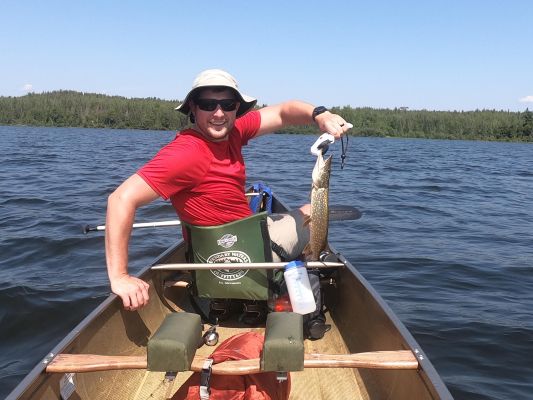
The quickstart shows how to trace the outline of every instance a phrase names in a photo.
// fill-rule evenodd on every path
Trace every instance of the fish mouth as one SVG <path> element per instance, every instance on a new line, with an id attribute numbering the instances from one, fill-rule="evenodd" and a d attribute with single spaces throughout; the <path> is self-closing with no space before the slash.
<path id="1" fill-rule="evenodd" d="M 329 185 L 329 173 L 330 175 L 332 157 L 331 155 L 324 159 L 323 155 L 319 155 L 315 164 L 315 166 L 312 172 L 312 182 L 314 186 L 319 187 L 325 187 Z"/>

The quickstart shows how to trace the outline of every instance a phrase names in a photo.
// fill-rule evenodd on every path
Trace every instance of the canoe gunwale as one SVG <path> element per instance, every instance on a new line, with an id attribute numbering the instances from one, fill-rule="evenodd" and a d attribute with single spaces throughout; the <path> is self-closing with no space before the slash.
<path id="1" fill-rule="evenodd" d="M 116 294 L 110 293 L 108 297 L 103 300 L 99 305 L 84 318 L 47 354 L 43 358 L 19 383 L 14 389 L 6 398 L 6 400 L 13 400 L 17 399 L 25 393 L 39 378 L 42 374 L 46 374 L 46 368 L 49 363 L 55 356 L 64 352 L 71 347 L 86 327 L 88 326 L 102 314 L 107 311 L 112 307 L 117 306 L 112 304 L 120 302 L 120 300 Z M 150 264 L 142 269 L 137 276 L 142 279 L 152 275 L 151 267 L 160 263 L 171 254 L 175 252 L 178 248 L 186 246 L 183 240 L 179 240 L 169 247 Z"/>
<path id="2" fill-rule="evenodd" d="M 376 290 L 353 265 L 341 253 L 337 252 L 334 247 L 330 245 L 332 252 L 337 255 L 340 261 L 345 264 L 345 269 L 349 271 L 361 284 L 367 291 L 370 295 L 377 303 L 400 334 L 408 348 L 416 357 L 420 366 L 418 371 L 426 382 L 428 389 L 434 388 L 434 394 L 437 398 L 454 400 L 439 374 L 414 337 L 394 312 L 388 304 Z"/>

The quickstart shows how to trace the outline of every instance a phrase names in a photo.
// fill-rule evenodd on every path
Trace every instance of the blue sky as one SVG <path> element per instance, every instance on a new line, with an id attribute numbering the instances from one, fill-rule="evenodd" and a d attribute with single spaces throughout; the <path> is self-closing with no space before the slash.
<path id="1" fill-rule="evenodd" d="M 177 1 L 78 1 L 3 0 L 0 5 L 0 96 L 21 96 L 29 91 L 40 92 L 64 89 L 134 97 L 183 99 L 197 73 L 206 68 L 224 68 L 236 77 L 243 92 L 258 98 L 260 104 L 271 104 L 295 98 L 318 105 L 387 108 L 407 106 L 411 109 L 452 110 L 490 109 L 520 111 L 533 108 L 533 1 L 453 1 L 290 1 Z"/>

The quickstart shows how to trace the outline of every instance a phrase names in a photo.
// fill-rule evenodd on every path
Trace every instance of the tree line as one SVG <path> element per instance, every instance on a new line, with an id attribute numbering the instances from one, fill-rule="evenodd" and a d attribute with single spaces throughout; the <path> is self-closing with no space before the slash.
<path id="1" fill-rule="evenodd" d="M 188 118 L 174 109 L 180 102 L 150 98 L 129 98 L 71 91 L 56 91 L 38 94 L 31 93 L 20 97 L 0 97 L 0 125 L 18 125 L 134 129 L 165 130 L 179 130 L 188 124 Z M 391 109 L 355 108 L 345 106 L 332 109 L 355 126 L 349 134 L 361 136 L 402 137 L 454 139 L 494 140 L 533 141 L 533 113 L 527 109 L 523 112 L 498 111 L 494 110 L 448 111 L 409 110 L 404 107 Z M 319 133 L 314 125 L 287 128 L 284 133 Z"/>
<path id="2" fill-rule="evenodd" d="M 186 125 L 188 119 L 184 115 L 174 110 L 179 101 L 171 101 L 154 98 L 134 98 L 130 99 L 118 96 L 111 96 L 100 94 L 84 93 L 73 91 L 55 91 L 38 94 L 31 93 L 20 97 L 0 97 L 0 124 L 9 125 L 19 125 L 69 127 L 132 129 L 157 130 L 176 130 Z"/>

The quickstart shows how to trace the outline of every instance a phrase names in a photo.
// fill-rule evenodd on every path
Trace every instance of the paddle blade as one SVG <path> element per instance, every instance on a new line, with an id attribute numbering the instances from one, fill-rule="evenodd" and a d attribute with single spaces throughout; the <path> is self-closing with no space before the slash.
<path id="1" fill-rule="evenodd" d="M 333 205 L 335 206 L 329 205 L 329 220 L 331 221 L 352 220 L 356 220 L 362 217 L 362 213 L 358 209 L 352 206 L 340 205 Z"/>

